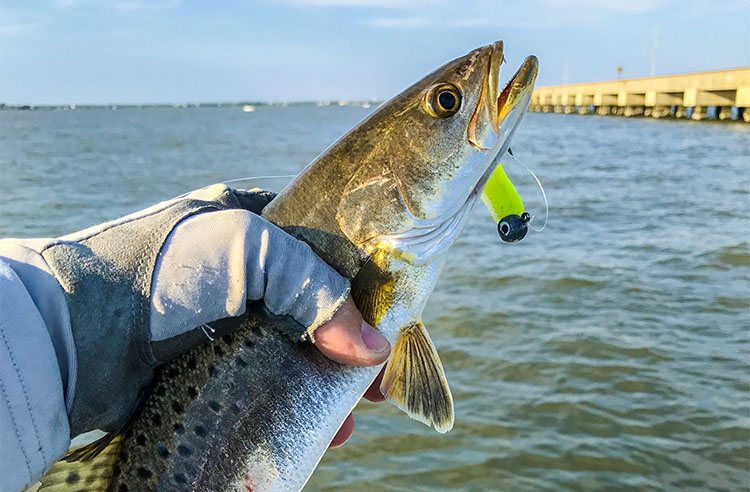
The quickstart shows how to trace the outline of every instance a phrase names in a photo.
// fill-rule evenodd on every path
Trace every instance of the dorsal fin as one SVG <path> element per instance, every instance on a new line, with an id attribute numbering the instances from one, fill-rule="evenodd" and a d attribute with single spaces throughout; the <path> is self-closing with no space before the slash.
<path id="1" fill-rule="evenodd" d="M 453 427 L 454 420 L 453 399 L 438 355 L 421 320 L 409 325 L 400 330 L 381 384 L 381 391 L 390 402 L 405 412 L 412 418 L 428 425 L 432 425 L 438 432 L 445 433 Z"/>
<path id="2" fill-rule="evenodd" d="M 114 471 L 119 455 L 122 436 L 115 436 L 97 454 L 90 457 L 85 461 L 68 462 L 63 459 L 54 464 L 41 480 L 41 484 L 36 492 L 67 492 L 71 490 L 90 492 L 104 492 L 110 489 L 111 482 L 114 477 Z"/>

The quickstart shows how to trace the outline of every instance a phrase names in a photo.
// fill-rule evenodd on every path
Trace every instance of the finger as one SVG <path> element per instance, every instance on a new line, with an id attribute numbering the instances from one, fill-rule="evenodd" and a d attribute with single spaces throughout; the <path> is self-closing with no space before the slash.
<path id="1" fill-rule="evenodd" d="M 372 402 L 381 402 L 385 400 L 385 396 L 381 393 L 380 387 L 382 380 L 385 368 L 383 368 L 376 377 L 373 382 L 364 394 L 364 398 Z"/>
<path id="2" fill-rule="evenodd" d="M 350 296 L 331 320 L 316 329 L 314 334 L 315 344 L 324 355 L 331 359 L 344 364 L 360 366 L 375 366 L 386 361 L 390 353 L 390 344 L 387 339 L 366 322 L 365 323 Z"/>
<path id="3" fill-rule="evenodd" d="M 336 448 L 342 446 L 351 436 L 353 432 L 354 426 L 354 419 L 352 414 L 349 414 L 345 420 L 329 445 L 330 448 Z"/>

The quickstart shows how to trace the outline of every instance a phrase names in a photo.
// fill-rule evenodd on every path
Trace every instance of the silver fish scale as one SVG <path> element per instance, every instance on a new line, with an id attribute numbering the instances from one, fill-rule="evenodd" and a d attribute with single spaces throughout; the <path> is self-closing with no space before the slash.
<path id="1" fill-rule="evenodd" d="M 340 423 L 363 395 L 351 388 L 365 388 L 380 369 L 347 367 L 325 358 L 314 346 L 291 341 L 276 326 L 289 320 L 254 311 L 235 333 L 195 349 L 164 367 L 161 371 L 145 409 L 125 437 L 111 490 L 217 490 L 264 491 L 301 489 L 330 442 Z"/>

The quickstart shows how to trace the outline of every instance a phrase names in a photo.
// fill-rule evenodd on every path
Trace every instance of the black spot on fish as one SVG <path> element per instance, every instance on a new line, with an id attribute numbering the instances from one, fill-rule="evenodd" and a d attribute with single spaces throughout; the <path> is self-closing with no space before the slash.
<path id="1" fill-rule="evenodd" d="M 173 410 L 177 413 L 179 414 L 183 413 L 184 408 L 183 407 L 181 403 L 177 401 L 173 401 L 171 405 Z"/>
<path id="2" fill-rule="evenodd" d="M 215 366 L 211 365 L 208 369 L 208 373 L 210 377 L 214 377 L 215 376 L 217 371 L 216 370 Z"/>
<path id="3" fill-rule="evenodd" d="M 174 430 L 176 434 L 180 435 L 184 434 L 185 430 L 184 426 L 181 424 L 179 423 L 174 425 Z"/>
<path id="4" fill-rule="evenodd" d="M 204 427 L 200 425 L 198 425 L 194 428 L 194 432 L 197 436 L 201 437 L 205 437 L 207 433 Z"/>
<path id="5" fill-rule="evenodd" d="M 221 409 L 221 404 L 218 402 L 214 400 L 212 400 L 208 402 L 209 407 L 213 410 L 217 412 Z"/>
<path id="6" fill-rule="evenodd" d="M 155 389 L 154 390 L 154 395 L 161 397 L 163 397 L 165 395 L 166 391 L 166 387 L 163 385 L 157 385 Z"/>
<path id="7" fill-rule="evenodd" d="M 169 451 L 166 446 L 162 443 L 158 443 L 156 447 L 157 453 L 160 457 L 165 458 L 166 458 L 170 455 Z"/>
<path id="8" fill-rule="evenodd" d="M 213 350 L 216 356 L 220 357 L 224 356 L 224 349 L 218 344 L 214 344 L 213 346 Z"/>
<path id="9" fill-rule="evenodd" d="M 124 437 L 127 439 L 131 438 L 132 437 L 134 432 L 132 428 L 131 428 L 127 430 Z"/>
<path id="10" fill-rule="evenodd" d="M 175 473 L 174 476 L 174 478 L 176 482 L 182 484 L 186 484 L 187 482 L 187 480 L 184 474 L 182 473 Z"/>
<path id="11" fill-rule="evenodd" d="M 128 461 L 128 455 L 123 449 L 120 454 L 120 462 L 125 463 L 129 462 Z"/>
<path id="12" fill-rule="evenodd" d="M 252 348 L 254 344 L 252 340 L 250 338 L 246 338 L 243 342 L 244 345 L 249 348 Z"/>
<path id="13" fill-rule="evenodd" d="M 144 479 L 148 479 L 152 477 L 152 472 L 148 469 L 144 467 L 139 467 L 138 466 L 137 471 L 138 476 Z"/>
<path id="14" fill-rule="evenodd" d="M 139 434 L 136 438 L 136 442 L 137 444 L 142 446 L 146 444 L 146 438 L 144 434 Z"/>
<path id="15" fill-rule="evenodd" d="M 156 426 L 160 426 L 162 422 L 161 418 L 159 414 L 155 414 L 151 416 L 152 424 Z"/>
<path id="16" fill-rule="evenodd" d="M 77 472 L 73 471 L 68 474 L 65 480 L 66 484 L 74 484 L 78 483 L 80 479 L 80 475 Z"/>
<path id="17" fill-rule="evenodd" d="M 120 475 L 122 471 L 119 465 L 120 464 L 115 464 L 113 468 L 113 473 L 115 477 L 119 476 Z M 96 477 L 92 473 L 87 479 L 87 483 L 93 482 L 93 481 Z"/>
<path id="18" fill-rule="evenodd" d="M 193 451 L 188 447 L 184 445 L 181 444 L 177 446 L 177 452 L 182 456 L 187 457 L 192 455 Z"/>
<path id="19" fill-rule="evenodd" d="M 120 484 L 118 488 L 118 492 L 128 492 L 129 489 L 128 488 L 127 484 Z"/>
<path id="20" fill-rule="evenodd" d="M 237 356 L 235 360 L 238 366 L 243 367 L 247 367 L 248 365 L 246 361 L 239 356 Z"/>
<path id="21" fill-rule="evenodd" d="M 191 386 L 187 388 L 187 392 L 189 397 L 192 398 L 196 398 L 198 393 L 196 388 Z"/>
<path id="22" fill-rule="evenodd" d="M 172 366 L 171 366 L 167 369 L 166 373 L 168 377 L 173 378 L 177 377 L 179 375 L 179 371 L 176 367 Z"/>
<path id="23" fill-rule="evenodd" d="M 187 364 L 188 368 L 191 369 L 196 369 L 197 365 L 197 361 L 196 361 L 195 357 L 192 357 L 188 359 Z"/>

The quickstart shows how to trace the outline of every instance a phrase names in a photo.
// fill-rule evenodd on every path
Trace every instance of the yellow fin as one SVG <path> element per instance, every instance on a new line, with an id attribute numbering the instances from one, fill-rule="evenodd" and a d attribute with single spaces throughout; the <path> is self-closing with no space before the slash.
<path id="1" fill-rule="evenodd" d="M 69 450 L 62 459 L 68 462 L 83 461 L 89 461 L 93 459 L 107 448 L 112 441 L 119 435 L 119 432 L 111 431 L 100 438 L 82 447 L 70 450 Z"/>
<path id="2" fill-rule="evenodd" d="M 393 275 L 388 269 L 388 253 L 383 250 L 376 250 L 362 267 L 351 283 L 351 294 L 358 308 L 367 322 L 373 326 L 377 327 L 394 302 L 395 294 L 395 279 Z"/>
<path id="3" fill-rule="evenodd" d="M 381 384 L 381 391 L 390 402 L 405 412 L 412 418 L 428 425 L 432 425 L 438 432 L 444 433 L 452 429 L 454 421 L 453 400 L 438 354 L 422 322 L 417 322 L 401 329 L 398 336 Z"/>
<path id="4" fill-rule="evenodd" d="M 54 464 L 41 480 L 41 485 L 36 492 L 47 492 L 68 491 L 72 490 L 90 492 L 99 492 L 108 491 L 114 475 L 114 468 L 118 460 L 121 437 L 116 435 L 105 448 L 87 461 L 80 461 L 70 462 L 62 460 Z"/>

